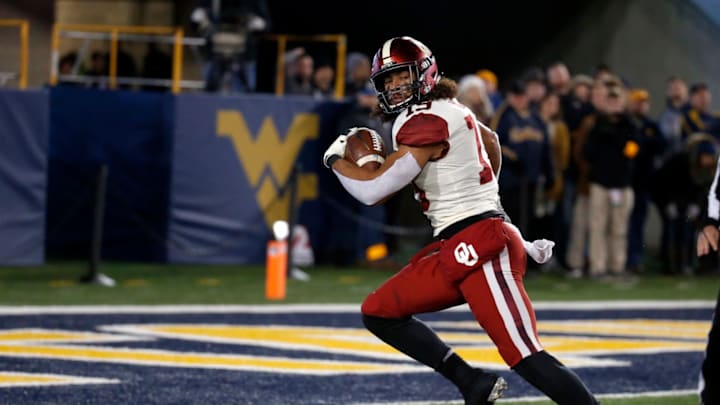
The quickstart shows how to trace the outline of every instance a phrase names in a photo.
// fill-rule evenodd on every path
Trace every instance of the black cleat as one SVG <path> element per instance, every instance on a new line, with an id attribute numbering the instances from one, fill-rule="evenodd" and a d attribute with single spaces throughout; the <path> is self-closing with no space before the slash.
<path id="1" fill-rule="evenodd" d="M 479 371 L 474 381 L 469 388 L 462 392 L 465 401 L 465 405 L 492 405 L 498 399 L 502 397 L 504 392 L 508 387 L 508 385 L 504 378 L 495 374 L 483 372 Z"/>

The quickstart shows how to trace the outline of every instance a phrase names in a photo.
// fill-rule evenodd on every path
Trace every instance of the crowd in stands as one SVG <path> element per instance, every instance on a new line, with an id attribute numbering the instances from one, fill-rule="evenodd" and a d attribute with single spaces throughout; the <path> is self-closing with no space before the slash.
<path id="1" fill-rule="evenodd" d="M 142 59 L 142 63 L 138 65 L 132 55 L 120 46 L 118 47 L 116 73 L 119 83 L 118 87 L 124 89 L 132 89 L 136 88 L 148 91 L 160 91 L 169 90 L 170 86 L 152 83 L 136 86 L 131 81 L 138 78 L 143 79 L 158 79 L 168 81 L 172 76 L 172 59 L 169 51 L 156 43 L 149 42 Z M 58 61 L 58 83 L 62 85 L 81 86 L 95 88 L 107 88 L 109 84 L 110 56 L 108 52 L 95 50 L 86 57 L 78 52 L 72 51 L 65 54 Z"/>
<path id="2" fill-rule="evenodd" d="M 486 69 L 459 79 L 459 100 L 469 106 L 478 118 L 497 132 L 503 152 L 503 166 L 499 181 L 504 209 L 528 238 L 548 238 L 557 241 L 557 265 L 566 269 L 570 277 L 615 278 L 643 272 L 650 258 L 644 248 L 655 235 L 644 234 L 651 203 L 657 207 L 662 223 L 659 254 L 662 272 L 667 274 L 717 272 L 717 258 L 698 263 L 693 254 L 697 225 L 717 161 L 720 135 L 720 116 L 711 112 L 711 93 L 706 83 L 689 83 L 677 76 L 668 78 L 664 109 L 655 115 L 650 110 L 650 93 L 645 89 L 635 87 L 604 64 L 589 75 L 581 73 L 572 75 L 565 64 L 558 62 L 544 68 L 533 67 L 511 82 L 502 98 L 497 96 L 497 79 Z"/>

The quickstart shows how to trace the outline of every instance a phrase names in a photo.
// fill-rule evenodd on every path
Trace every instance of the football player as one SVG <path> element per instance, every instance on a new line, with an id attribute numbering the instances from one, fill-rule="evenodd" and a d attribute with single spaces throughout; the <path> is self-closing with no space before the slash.
<path id="1" fill-rule="evenodd" d="M 720 402 L 720 387 L 718 383 L 720 377 L 720 292 L 719 290 L 712 322 L 701 367 L 700 380 L 700 405 L 708 405 Z M 697 237 L 697 253 L 699 257 L 718 251 L 718 246 L 720 235 L 718 228 L 720 224 L 720 161 L 718 161 L 712 184 L 708 191 L 706 209 L 703 220 L 704 224 Z"/>
<path id="2" fill-rule="evenodd" d="M 345 189 L 358 200 L 369 205 L 380 203 L 410 183 L 415 189 L 415 196 L 432 227 L 436 241 L 420 250 L 403 269 L 370 294 L 362 304 L 363 321 L 368 330 L 391 346 L 440 373 L 456 385 L 467 404 L 493 404 L 508 386 L 501 376 L 471 366 L 459 356 L 428 326 L 413 315 L 432 312 L 467 303 L 476 319 L 496 345 L 504 361 L 516 372 L 559 404 L 585 405 L 598 403 L 580 379 L 543 348 L 538 339 L 534 311 L 523 285 L 526 262 L 524 242 L 516 228 L 504 220 L 499 205 L 498 182 L 483 141 L 487 128 L 480 126 L 470 110 L 455 100 L 457 83 L 441 76 L 433 54 L 424 44 L 410 37 L 397 37 L 386 41 L 374 56 L 371 78 L 383 113 L 388 120 L 394 120 L 392 134 L 394 151 L 376 171 L 365 170 L 344 159 L 345 136 L 341 135 L 332 143 L 323 156 L 324 165 L 331 168 Z"/>

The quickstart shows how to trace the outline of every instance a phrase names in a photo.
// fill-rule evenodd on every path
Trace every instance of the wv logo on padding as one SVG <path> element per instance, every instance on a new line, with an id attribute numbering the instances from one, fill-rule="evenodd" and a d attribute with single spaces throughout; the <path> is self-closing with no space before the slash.
<path id="1" fill-rule="evenodd" d="M 255 197 L 269 227 L 276 220 L 287 218 L 289 207 L 288 183 L 294 164 L 305 141 L 309 139 L 317 139 L 319 131 L 319 118 L 317 114 L 301 113 L 295 115 L 287 131 L 284 142 L 281 138 L 272 118 L 269 116 L 264 119 L 257 135 L 253 137 L 242 114 L 234 110 L 218 110 L 217 115 L 217 125 L 216 132 L 218 136 L 229 137 L 233 144 L 237 156 L 244 169 L 250 184 L 255 190 Z M 300 173 L 297 180 L 298 184 L 296 204 L 317 198 L 317 176 L 313 173 Z"/>

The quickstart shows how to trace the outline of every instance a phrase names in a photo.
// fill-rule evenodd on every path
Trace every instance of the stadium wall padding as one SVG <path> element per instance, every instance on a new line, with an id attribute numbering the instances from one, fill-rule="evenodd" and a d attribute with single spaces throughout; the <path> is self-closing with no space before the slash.
<path id="1" fill-rule="evenodd" d="M 44 262 L 45 219 L 48 130 L 48 92 L 43 90 L 18 91 L 14 90 L 2 90 L 0 94 L 0 265 L 36 265 Z"/>
<path id="2" fill-rule="evenodd" d="M 341 103 L 319 101 L 309 97 L 287 96 L 280 98 L 270 95 L 218 96 L 203 94 L 189 94 L 177 96 L 170 210 L 168 260 L 177 263 L 263 263 L 265 258 L 265 249 L 272 222 L 289 218 L 291 186 L 296 179 L 297 220 L 308 228 L 314 246 L 321 245 L 326 218 L 319 197 L 320 183 L 327 174 L 319 161 L 326 137 L 334 135 L 334 118 Z"/>
<path id="3" fill-rule="evenodd" d="M 170 94 L 146 92 L 114 91 L 59 86 L 50 90 L 50 139 L 47 224 L 47 250 L 49 258 L 80 259 L 89 257 L 97 174 L 101 166 L 108 166 L 102 251 L 102 259 L 137 261 L 164 261 L 166 257 L 165 241 L 166 237 L 174 111 L 174 98 Z"/>
<path id="4" fill-rule="evenodd" d="M 336 134 L 335 117 L 345 103 L 319 100 L 303 96 L 180 94 L 104 90 L 70 86 L 62 86 L 36 91 L 0 91 L 0 208 L 11 215 L 0 217 L 0 264 L 39 264 L 48 259 L 88 260 L 90 251 L 98 172 L 103 165 L 108 168 L 102 247 L 102 260 L 234 264 L 263 264 L 272 222 L 289 219 L 291 184 L 295 186 L 295 220 L 307 227 L 314 247 L 333 246 L 333 238 L 327 228 L 340 223 L 321 198 L 337 193 L 336 199 L 343 200 L 336 180 L 321 164 L 321 152 Z"/>

